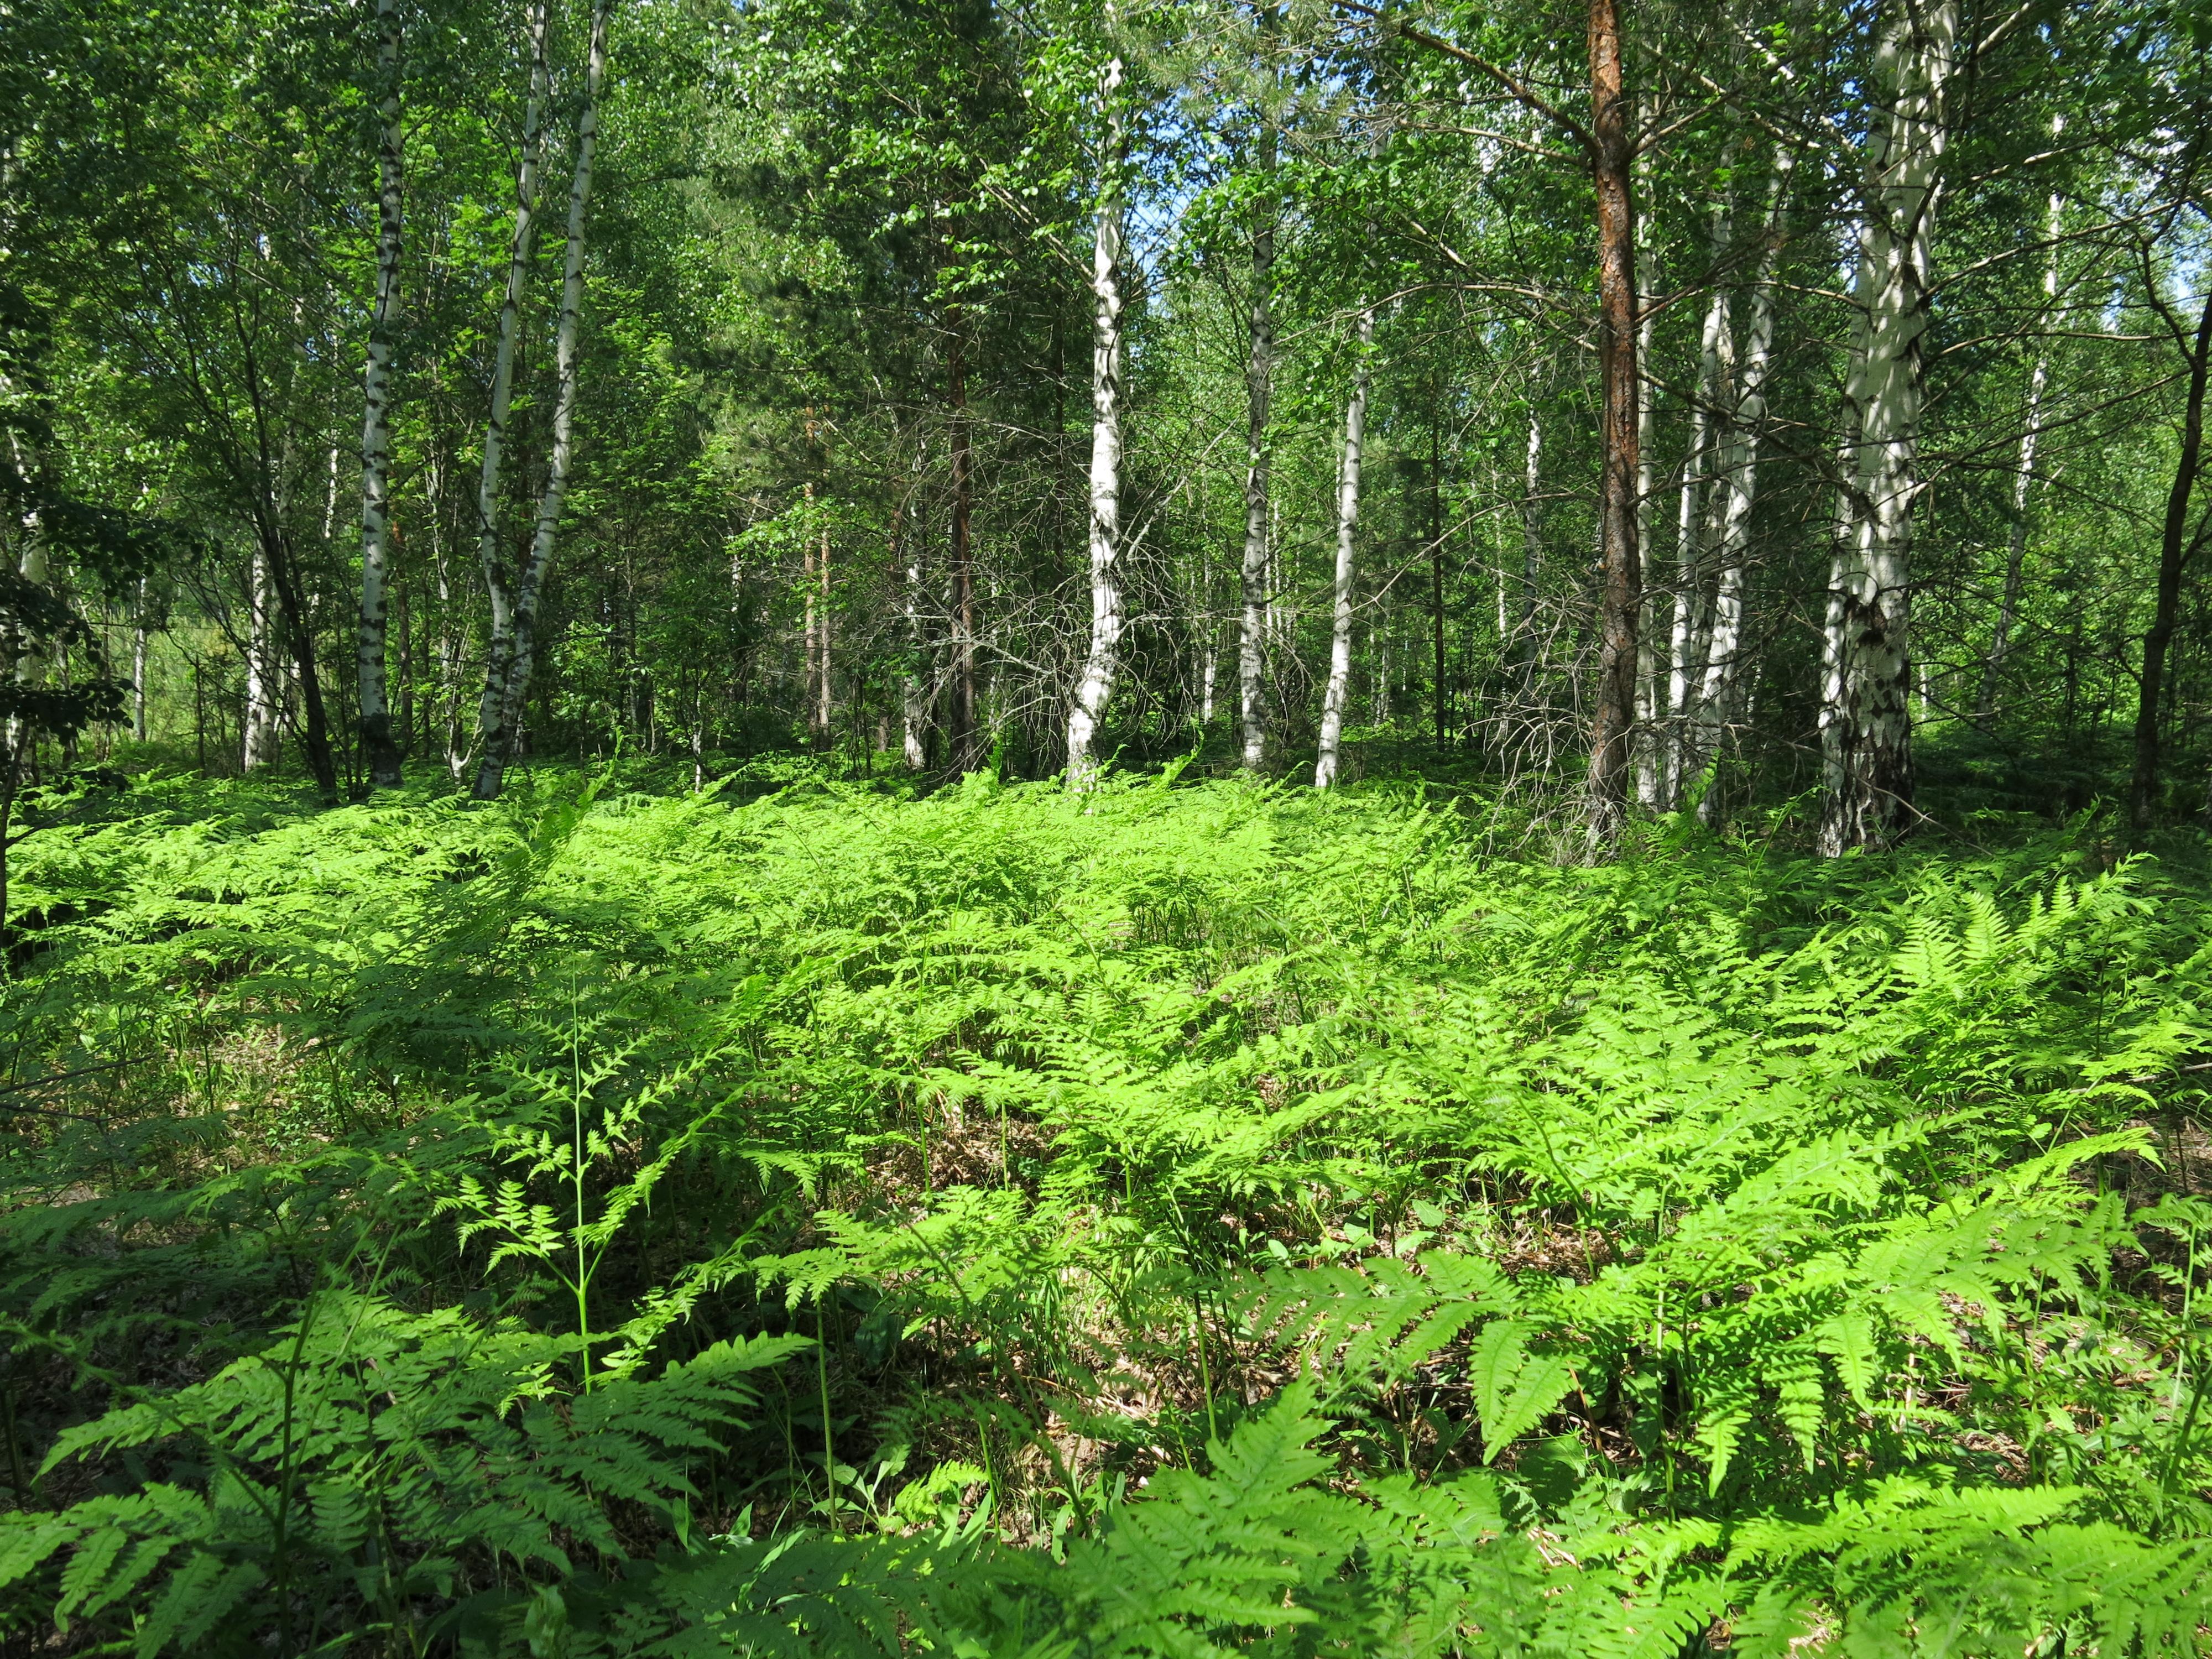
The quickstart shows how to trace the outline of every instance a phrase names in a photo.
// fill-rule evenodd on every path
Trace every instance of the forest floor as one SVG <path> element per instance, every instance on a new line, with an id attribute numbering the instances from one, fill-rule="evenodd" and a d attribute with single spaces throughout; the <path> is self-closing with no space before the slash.
<path id="1" fill-rule="evenodd" d="M 1226 779 L 1119 778 L 1090 796 L 978 777 L 934 794 L 812 778 L 688 788 L 552 769 L 489 807 L 413 792 L 317 813 L 285 787 L 149 775 L 16 848 L 5 1029 L 7 1462 L 0 1590 L 12 1651 L 703 1653 L 1372 1654 L 2198 1652 L 2212 1620 L 2212 1350 L 2196 1290 L 2212 1259 L 2206 858 L 2194 839 L 2126 860 L 2096 817 L 1827 862 L 1791 852 L 1786 821 L 1725 836 L 1667 819 L 1601 866 L 1570 862 L 1480 790 L 1380 778 L 1330 796 Z"/>

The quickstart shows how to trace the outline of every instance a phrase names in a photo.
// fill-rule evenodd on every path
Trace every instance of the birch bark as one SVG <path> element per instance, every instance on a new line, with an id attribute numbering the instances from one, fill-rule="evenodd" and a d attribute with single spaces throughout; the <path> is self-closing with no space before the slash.
<path id="1" fill-rule="evenodd" d="M 248 624 L 245 719 L 241 757 L 241 769 L 250 772 L 274 763 L 277 757 L 280 714 L 283 695 L 283 673 L 276 638 L 281 606 L 266 550 L 257 538 L 248 574 Z"/>
<path id="2" fill-rule="evenodd" d="M 586 221 L 597 133 L 599 98 L 605 74 L 609 0 L 596 0 L 592 9 L 585 94 L 578 124 L 576 158 L 568 209 L 562 293 L 556 337 L 556 396 L 548 477 L 540 498 L 531 549 L 515 584 L 510 617 L 511 635 L 505 663 L 502 684 L 487 684 L 486 707 L 493 714 L 481 735 L 483 750 L 472 793 L 477 799 L 496 798 L 516 741 L 531 676 L 537 610 L 544 574 L 553 556 L 573 452 L 573 423 L 579 383 L 579 349 Z"/>
<path id="3" fill-rule="evenodd" d="M 517 174 L 516 204 L 504 295 L 500 315 L 477 495 L 478 549 L 490 612 L 485 686 L 477 717 L 480 735 L 497 724 L 496 691 L 506 683 L 514 650 L 512 578 L 499 552 L 498 494 L 509 421 L 515 360 L 533 247 L 543 137 L 544 108 L 550 88 L 547 53 L 548 0 L 534 0 L 526 21 L 531 68 Z M 448 757 L 458 780 L 466 763 L 457 751 Z"/>
<path id="4" fill-rule="evenodd" d="M 364 377 L 365 406 L 362 443 L 362 580 L 356 640 L 360 737 L 371 788 L 397 787 L 401 781 L 401 757 L 392 732 L 387 698 L 387 629 L 390 547 L 388 471 L 389 414 L 394 336 L 399 320 L 404 141 L 400 95 L 401 21 L 397 0 L 378 0 L 379 69 L 384 84 L 380 107 L 380 179 L 376 282 Z"/>
<path id="5" fill-rule="evenodd" d="M 2023 427 L 2013 485 L 2007 562 L 1999 607 L 1984 667 L 1982 684 L 1978 701 L 1978 718 L 1986 722 L 1995 714 L 1998 685 L 2009 648 L 2022 586 L 2026 547 L 2029 531 L 2028 510 L 2039 445 L 2041 411 L 2048 380 L 2048 356 L 2039 349 L 2031 372 Z M 2055 307 L 2057 288 L 2057 247 L 2061 228 L 2062 200 L 2055 192 L 2048 198 L 2045 234 L 2051 246 L 2044 276 L 2045 311 L 2046 318 Z"/>
<path id="6" fill-rule="evenodd" d="M 1255 207 L 1246 371 L 1248 449 L 1244 489 L 1246 516 L 1241 574 L 1241 619 L 1238 661 L 1242 758 L 1245 769 L 1256 770 L 1264 764 L 1266 746 L 1265 674 L 1270 513 L 1271 449 L 1268 436 L 1273 353 L 1272 292 L 1277 210 L 1272 193 L 1272 176 L 1277 160 L 1277 139 L 1273 125 L 1263 125 L 1260 139 L 1259 168 L 1268 183 Z"/>
<path id="7" fill-rule="evenodd" d="M 951 767 L 955 775 L 963 775 L 979 765 L 977 704 L 975 617 L 972 527 L 973 458 L 965 375 L 966 336 L 963 314 L 955 307 L 949 318 L 948 382 L 951 504 L 948 552 L 949 602 L 951 628 L 948 732 Z"/>
<path id="8" fill-rule="evenodd" d="M 1913 512 L 1923 489 L 1918 453 L 1924 392 L 1923 343 L 1929 319 L 1929 243 L 1942 184 L 1946 96 L 1954 67 L 1960 15 L 1956 0 L 1896 5 L 1876 50 L 1872 78 L 1878 104 L 1864 146 L 1853 341 L 1844 399 L 1856 438 L 1844 485 L 1851 523 L 1830 599 L 1829 669 L 1822 698 L 1823 805 L 1819 847 L 1831 857 L 1852 848 L 1892 844 L 1911 823 L 1912 796 L 1910 620 Z"/>
<path id="9" fill-rule="evenodd" d="M 1758 452 L 1767 414 L 1765 392 L 1772 356 L 1775 282 L 1782 243 L 1787 192 L 1795 162 L 1795 151 L 1779 144 L 1775 150 L 1764 230 L 1763 251 L 1750 295 L 1750 312 L 1740 365 L 1731 368 L 1732 391 L 1718 410 L 1719 434 L 1715 448 L 1714 550 L 1718 569 L 1713 605 L 1698 656 L 1703 666 L 1682 761 L 1684 781 L 1710 763 L 1727 727 L 1735 720 L 1751 515 L 1756 501 Z"/>
<path id="10" fill-rule="evenodd" d="M 1101 100 L 1105 125 L 1092 276 L 1094 307 L 1092 386 L 1093 422 L 1090 474 L 1089 554 L 1092 617 L 1088 652 L 1077 686 L 1067 723 L 1068 780 L 1071 787 L 1084 788 L 1095 782 L 1099 768 L 1091 749 L 1113 689 L 1122 621 L 1115 565 L 1119 550 L 1120 386 L 1122 366 L 1122 164 L 1126 141 L 1118 99 L 1124 66 L 1118 56 L 1110 60 L 1101 78 Z"/>
<path id="11" fill-rule="evenodd" d="M 1686 755 L 1700 665 L 1694 659 L 1702 624 L 1708 479 L 1714 465 L 1714 415 L 1723 398 L 1724 373 L 1732 353 L 1730 295 L 1725 283 L 1716 283 L 1700 328 L 1698 367 L 1691 412 L 1690 434 L 1678 496 L 1676 555 L 1666 702 L 1671 741 L 1668 744 L 1666 797 L 1669 806 L 1677 805 L 1692 765 Z M 1714 210 L 1711 252 L 1716 266 L 1726 257 L 1732 237 L 1732 214 L 1725 196 Z"/>
<path id="12" fill-rule="evenodd" d="M 1364 422 L 1370 375 L 1369 354 L 1373 335 L 1373 313 L 1367 309 L 1361 313 L 1358 327 L 1358 362 L 1347 404 L 1338 483 L 1337 554 L 1334 576 L 1331 658 L 1320 729 L 1315 787 L 1320 790 L 1333 787 L 1340 772 L 1341 732 L 1351 677 L 1357 519 L 1359 507 Z"/>
<path id="13" fill-rule="evenodd" d="M 144 744 L 149 738 L 149 703 L 146 679 L 149 665 L 149 639 L 152 625 L 151 576 L 142 575 L 138 582 L 134 615 L 132 733 L 135 741 Z"/>

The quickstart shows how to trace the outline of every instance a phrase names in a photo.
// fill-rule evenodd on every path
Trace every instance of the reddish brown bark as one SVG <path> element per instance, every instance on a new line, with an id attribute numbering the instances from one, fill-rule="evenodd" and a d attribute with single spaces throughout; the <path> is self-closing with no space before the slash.
<path id="1" fill-rule="evenodd" d="M 1618 0 L 1590 0 L 1589 33 L 1594 115 L 1590 150 L 1597 198 L 1603 471 L 1601 504 L 1601 659 L 1592 731 L 1589 782 L 1590 827 L 1594 838 L 1608 842 L 1617 836 L 1626 816 L 1634 712 L 1638 625 L 1642 583 L 1636 508 L 1638 447 L 1637 329 L 1632 143 L 1624 87 Z"/>

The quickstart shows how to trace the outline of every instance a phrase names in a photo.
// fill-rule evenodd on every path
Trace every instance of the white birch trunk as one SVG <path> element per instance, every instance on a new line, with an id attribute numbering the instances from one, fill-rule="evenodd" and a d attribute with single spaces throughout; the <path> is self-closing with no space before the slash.
<path id="1" fill-rule="evenodd" d="M 1373 313 L 1363 311 L 1358 327 L 1358 362 L 1347 405 L 1338 483 L 1337 555 L 1334 579 L 1330 668 L 1325 689 L 1315 781 L 1317 790 L 1332 787 L 1340 773 L 1341 732 L 1351 676 L 1355 563 L 1355 535 L 1359 504 L 1364 422 L 1370 374 L 1369 353 L 1373 334 Z"/>
<path id="2" fill-rule="evenodd" d="M 1692 763 L 1686 754 L 1699 665 L 1693 660 L 1703 609 L 1706 481 L 1711 465 L 1713 413 L 1721 398 L 1723 368 L 1732 349 L 1730 295 L 1725 284 L 1716 284 L 1701 325 L 1698 368 L 1691 416 L 1691 429 L 1678 501 L 1676 563 L 1666 700 L 1670 731 L 1665 792 L 1669 806 L 1677 805 Z M 1725 198 L 1715 208 L 1711 250 L 1716 264 L 1724 257 L 1732 237 L 1731 214 Z"/>
<path id="3" fill-rule="evenodd" d="M 1871 76 L 1878 101 L 1864 148 L 1853 341 L 1844 399 L 1857 439 L 1844 483 L 1852 523 L 1830 599 L 1829 665 L 1821 711 L 1824 796 L 1820 847 L 1826 854 L 1893 842 L 1911 823 L 1912 791 L 1910 612 L 1914 507 L 1923 488 L 1918 452 L 1924 393 L 1923 343 L 1929 322 L 1930 231 L 1942 189 L 1944 98 L 1954 68 L 1960 15 L 1956 0 L 1899 3 L 1884 28 Z"/>
<path id="4" fill-rule="evenodd" d="M 151 609 L 150 576 L 142 575 L 137 586 L 133 644 L 133 695 L 131 729 L 134 740 L 142 744 L 149 741 L 149 702 L 146 681 L 149 664 Z"/>
<path id="5" fill-rule="evenodd" d="M 598 104 L 605 68 L 609 0 L 594 0 L 585 94 L 578 124 L 576 158 L 568 210 L 562 301 L 556 335 L 556 397 L 548 476 L 540 498 L 531 549 L 515 583 L 510 617 L 511 638 L 502 687 L 487 687 L 487 704 L 495 703 L 495 720 L 481 733 L 483 748 L 472 793 L 478 799 L 495 799 L 502 785 L 504 769 L 515 750 L 531 674 L 536 614 L 544 574 L 553 556 L 573 452 L 573 426 L 579 381 L 579 351 L 586 222 L 598 125 Z"/>
<path id="6" fill-rule="evenodd" d="M 2039 349 L 2033 367 L 2013 485 L 2007 562 L 1998 611 L 1986 656 L 1978 708 L 1978 719 L 1986 721 L 1996 713 L 1998 686 L 2009 648 L 2023 582 L 2025 554 L 2029 529 L 2028 510 L 2039 445 L 2041 410 L 2047 388 L 2048 359 Z M 2057 243 L 2062 226 L 2062 198 L 2054 192 L 2047 198 L 2046 237 L 2051 245 L 2044 280 L 2045 318 L 2055 309 L 2057 288 Z M 2054 137 L 2063 122 L 2054 122 Z"/>
<path id="7" fill-rule="evenodd" d="M 1067 777 L 1072 787 L 1085 788 L 1095 782 L 1099 767 L 1091 749 L 1113 690 L 1122 621 L 1115 564 L 1119 550 L 1120 386 L 1122 366 L 1121 311 L 1122 202 L 1121 174 L 1125 142 L 1118 96 L 1124 70 L 1118 56 L 1109 62 L 1100 81 L 1105 131 L 1093 260 L 1094 330 L 1092 369 L 1093 429 L 1089 483 L 1089 557 L 1092 615 L 1088 651 L 1075 690 L 1067 723 Z"/>
<path id="8" fill-rule="evenodd" d="M 534 0 L 527 21 L 531 69 L 517 175 L 516 205 L 504 295 L 500 313 L 477 497 L 478 550 L 490 611 L 485 683 L 478 714 L 479 733 L 495 729 L 499 719 L 498 697 L 507 681 L 514 652 L 512 579 L 500 551 L 498 495 L 511 406 L 514 364 L 534 240 L 544 106 L 550 89 L 546 46 L 548 0 Z M 449 757 L 458 779 L 466 764 L 464 757 Z"/>
<path id="9" fill-rule="evenodd" d="M 376 281 L 364 377 L 365 406 L 362 443 L 362 580 L 356 639 L 360 731 L 362 754 L 372 787 L 394 787 L 401 782 L 400 755 L 392 730 L 387 694 L 387 642 L 390 549 L 388 467 L 389 412 L 394 333 L 399 320 L 404 167 L 399 57 L 402 29 L 397 0 L 378 0 L 379 69 L 385 85 L 380 109 L 380 181 Z"/>
<path id="10" fill-rule="evenodd" d="M 1538 499 L 1542 449 L 1541 428 L 1533 400 L 1529 410 L 1525 464 L 1525 493 L 1522 516 L 1522 552 L 1520 613 L 1515 636 L 1515 652 L 1525 660 L 1524 683 L 1533 683 L 1535 663 L 1536 605 L 1541 554 Z"/>
<path id="11" fill-rule="evenodd" d="M 1638 636 L 1637 708 L 1634 742 L 1635 791 L 1639 807 L 1648 811 L 1660 807 L 1665 772 L 1662 664 L 1657 646 L 1659 590 L 1656 582 L 1645 586 Z M 1638 392 L 1637 537 L 1638 548 L 1650 549 L 1656 444 L 1656 414 L 1653 386 L 1650 374 L 1656 319 L 1645 314 L 1638 324 L 1638 360 L 1640 368 Z M 1649 216 L 1638 223 L 1639 238 L 1648 242 Z M 1639 257 L 1639 270 L 1649 268 Z"/>
<path id="12" fill-rule="evenodd" d="M 1771 367 L 1774 325 L 1774 284 L 1782 242 L 1784 206 L 1796 154 L 1786 146 L 1777 145 L 1769 190 L 1764 250 L 1750 296 L 1750 317 L 1733 395 L 1719 411 L 1720 432 L 1716 448 L 1715 551 L 1719 571 L 1706 636 L 1699 650 L 1703 678 L 1695 699 L 1693 728 L 1686 742 L 1683 782 L 1711 762 L 1724 732 L 1735 718 L 1751 515 L 1756 502 L 1758 453 L 1767 411 L 1765 388 Z"/>
<path id="13" fill-rule="evenodd" d="M 1248 405 L 1248 452 L 1244 488 L 1246 518 L 1241 571 L 1241 615 L 1238 661 L 1242 763 L 1255 771 L 1264 764 L 1266 746 L 1265 674 L 1268 601 L 1271 449 L 1268 439 L 1273 352 L 1272 290 L 1275 231 L 1275 203 L 1267 196 L 1261 202 L 1254 235 L 1246 375 Z M 1261 137 L 1261 167 L 1271 173 L 1275 161 L 1274 132 L 1268 127 Z"/>
<path id="14" fill-rule="evenodd" d="M 283 671 L 278 647 L 279 601 L 265 550 L 258 537 L 249 571 L 246 701 L 241 769 L 250 772 L 274 763 L 277 757 L 280 713 L 283 695 Z"/>

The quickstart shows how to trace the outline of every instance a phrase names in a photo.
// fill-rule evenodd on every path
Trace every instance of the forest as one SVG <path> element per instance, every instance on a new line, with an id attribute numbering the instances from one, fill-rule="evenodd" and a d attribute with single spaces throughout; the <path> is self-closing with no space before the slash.
<path id="1" fill-rule="evenodd" d="M 0 0 L 0 1654 L 343 1659 L 1696 1659 L 2212 1655 L 2212 12 L 2189 0 Z"/>

